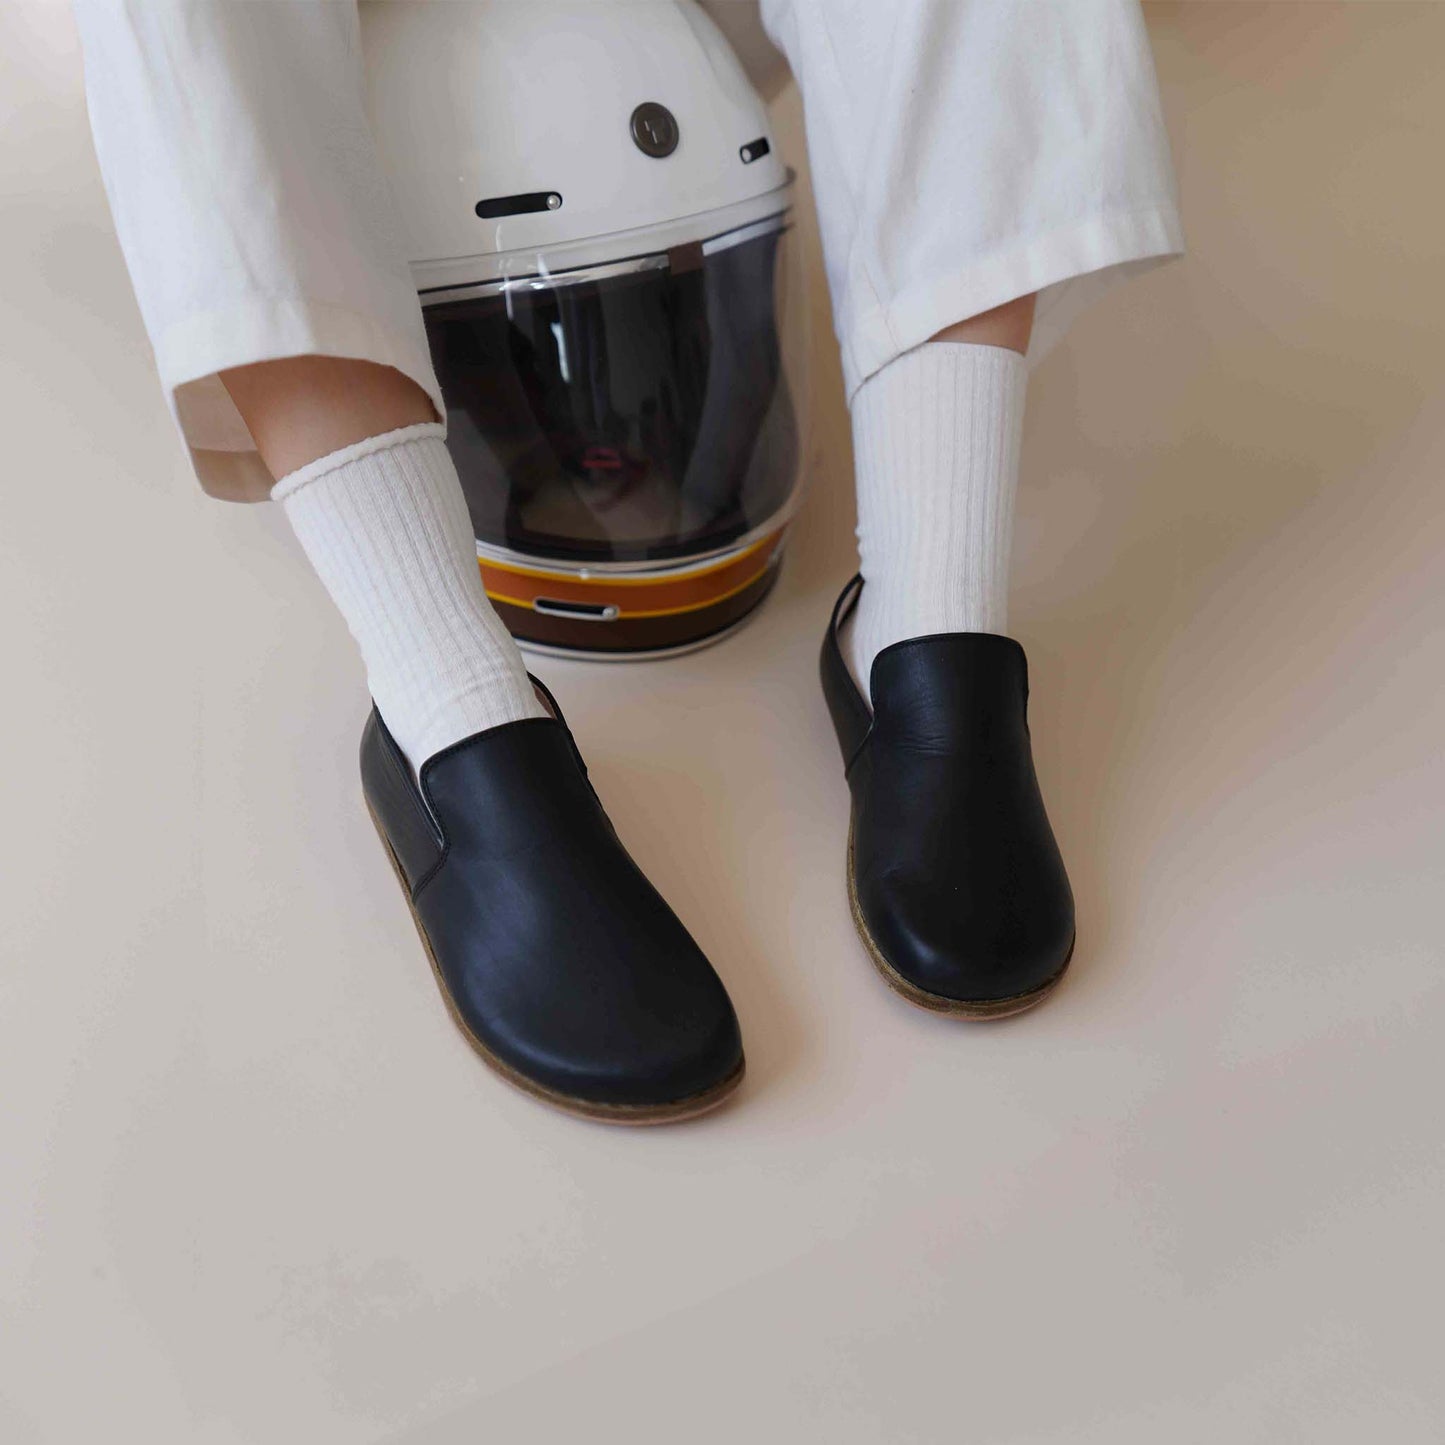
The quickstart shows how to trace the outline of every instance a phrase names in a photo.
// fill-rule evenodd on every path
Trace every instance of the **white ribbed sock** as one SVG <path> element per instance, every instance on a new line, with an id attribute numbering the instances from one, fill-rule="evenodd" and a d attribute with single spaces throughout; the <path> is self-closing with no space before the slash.
<path id="1" fill-rule="evenodd" d="M 881 648 L 911 637 L 958 631 L 1004 632 L 1006 625 L 1009 554 L 1027 376 L 1025 358 L 1010 349 L 965 343 L 932 342 L 904 353 L 866 381 L 852 402 L 861 569 L 865 582 L 845 646 L 856 679 L 867 694 L 872 661 Z"/>
<path id="2" fill-rule="evenodd" d="M 460 484 L 439 424 L 422 424 L 387 433 L 323 457 L 281 479 L 271 494 L 283 507 L 310 562 L 346 620 L 362 652 L 372 696 L 389 730 L 415 769 L 446 746 L 501 723 L 547 715 L 532 688 L 517 647 L 487 599 L 481 581 L 473 533 Z"/>

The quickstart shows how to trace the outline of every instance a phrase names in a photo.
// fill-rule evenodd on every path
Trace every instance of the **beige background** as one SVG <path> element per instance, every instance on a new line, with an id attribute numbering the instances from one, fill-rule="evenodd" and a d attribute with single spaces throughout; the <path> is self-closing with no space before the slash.
<path id="1" fill-rule="evenodd" d="M 846 794 L 812 667 L 821 623 L 851 564 L 847 426 L 820 292 L 816 475 L 785 581 L 757 622 L 719 648 L 661 667 L 547 666 L 622 832 L 721 968 L 739 1005 L 752 1069 L 738 1104 L 694 1127 L 618 1133 L 550 1114 L 491 1079 L 452 1031 L 359 800 L 354 756 L 364 685 L 344 633 L 274 511 L 208 504 L 190 482 L 154 383 L 87 143 L 71 19 L 57 2 L 0 5 L 0 426 L 5 470 L 0 611 L 8 762 L 0 774 L 0 1440 L 31 1442 L 738 1442 L 1438 1442 L 1445 1434 L 1440 1366 L 1442 993 L 1445 347 L 1442 5 L 1190 4 L 1150 12 L 1193 253 L 1093 312 L 1035 378 L 1019 510 L 1014 626 L 1032 656 L 1037 759 L 1078 895 L 1082 940 L 1071 979 L 1045 1009 L 1005 1025 L 966 1027 L 909 1009 L 873 977 L 846 915 L 841 870 Z M 797 157 L 796 96 L 779 106 Z"/>

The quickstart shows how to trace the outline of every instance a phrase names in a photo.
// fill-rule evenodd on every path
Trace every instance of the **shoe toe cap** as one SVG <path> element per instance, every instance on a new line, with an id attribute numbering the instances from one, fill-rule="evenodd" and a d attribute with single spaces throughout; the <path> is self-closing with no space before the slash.
<path id="1" fill-rule="evenodd" d="M 504 1001 L 490 990 L 484 999 L 457 999 L 464 1022 L 483 1047 L 528 1084 L 580 1104 L 613 1109 L 666 1109 L 714 1092 L 742 1070 L 743 1052 L 738 1020 L 720 981 L 700 956 L 669 972 L 667 987 L 658 983 L 662 972 L 653 964 L 645 988 L 629 987 L 627 978 L 561 995 L 553 989 L 516 990 Z"/>
<path id="2" fill-rule="evenodd" d="M 1070 959 L 1074 938 L 1073 908 L 1068 896 L 1025 900 L 995 893 L 979 895 L 957 885 L 892 878 L 859 892 L 859 911 L 873 947 L 892 970 L 914 988 L 944 1000 L 985 1004 L 1037 992 L 1056 979 Z"/>

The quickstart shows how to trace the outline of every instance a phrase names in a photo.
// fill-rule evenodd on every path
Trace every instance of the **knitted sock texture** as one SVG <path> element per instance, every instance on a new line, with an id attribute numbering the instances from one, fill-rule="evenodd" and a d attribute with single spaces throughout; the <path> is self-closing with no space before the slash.
<path id="1" fill-rule="evenodd" d="M 1003 633 L 1006 627 L 1009 556 L 1027 378 L 1025 358 L 1010 349 L 963 343 L 926 343 L 896 358 L 862 385 L 852 403 L 861 570 L 866 582 L 845 644 L 851 668 L 866 694 L 876 653 L 895 642 L 931 634 L 968 631 Z"/>
<path id="2" fill-rule="evenodd" d="M 344 617 L 360 649 L 376 707 L 415 770 L 441 749 L 486 729 L 520 719 L 547 716 L 531 685 L 518 649 L 487 598 L 481 581 L 473 532 L 462 490 L 439 424 L 430 423 L 383 434 L 323 457 L 281 479 L 270 494 L 281 504 L 313 568 Z"/>

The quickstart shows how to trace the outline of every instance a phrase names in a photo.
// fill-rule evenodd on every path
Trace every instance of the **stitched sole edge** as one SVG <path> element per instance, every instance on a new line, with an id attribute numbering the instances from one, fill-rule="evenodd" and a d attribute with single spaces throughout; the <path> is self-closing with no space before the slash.
<path id="1" fill-rule="evenodd" d="M 1056 974 L 1037 990 L 993 1000 L 966 1001 L 932 993 L 918 987 L 899 973 L 889 962 L 873 938 L 862 915 L 855 884 L 855 860 L 854 827 L 850 818 L 847 854 L 846 881 L 849 904 L 854 924 L 876 970 L 894 991 L 911 1003 L 929 1011 L 974 1021 L 987 1021 L 1009 1017 L 1027 1011 L 1044 1001 L 1060 983 L 1070 964 L 1076 940 L 1072 941 L 1063 964 Z"/>
<path id="2" fill-rule="evenodd" d="M 702 1092 L 658 1105 L 604 1104 L 550 1089 L 534 1081 L 492 1052 L 472 1031 L 457 1008 L 441 972 L 422 922 L 411 902 L 410 890 L 395 854 L 369 801 L 366 808 L 403 894 L 449 1016 L 462 1035 L 486 1065 L 514 1088 L 563 1112 L 595 1122 L 635 1126 L 677 1122 L 697 1117 L 718 1107 L 735 1092 L 745 1075 L 745 1058 L 741 1057 L 735 1069 L 717 1084 Z"/>

